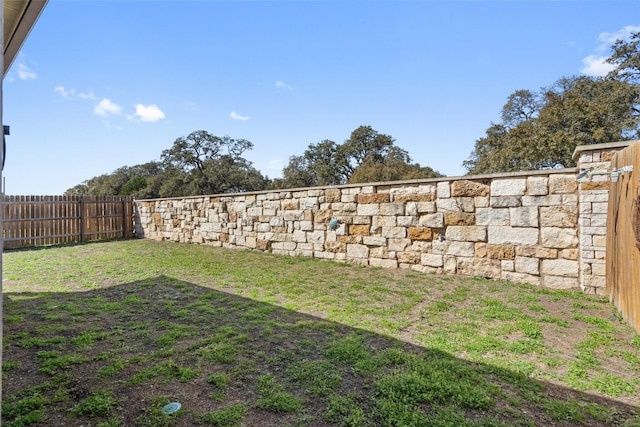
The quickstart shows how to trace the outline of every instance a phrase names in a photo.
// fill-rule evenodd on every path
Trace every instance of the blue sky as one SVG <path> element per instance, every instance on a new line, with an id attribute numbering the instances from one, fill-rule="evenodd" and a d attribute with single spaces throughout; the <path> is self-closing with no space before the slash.
<path id="1" fill-rule="evenodd" d="M 500 111 L 508 95 L 519 89 L 538 90 L 564 76 L 605 73 L 600 58 L 608 56 L 612 41 L 640 28 L 640 2 L 586 1 L 555 2 L 405 1 L 88 1 L 50 0 L 4 80 L 4 123 L 11 126 L 5 172 L 7 194 L 58 194 L 94 176 L 154 160 L 178 138 L 196 130 L 250 140 L 255 148 L 244 155 L 265 175 L 278 178 L 291 155 L 301 155 L 308 145 L 328 138 L 341 144 L 359 125 L 369 125 L 381 133 L 391 134 L 415 161 L 455 177 L 466 172 L 461 165 L 490 124 L 500 120 Z"/>

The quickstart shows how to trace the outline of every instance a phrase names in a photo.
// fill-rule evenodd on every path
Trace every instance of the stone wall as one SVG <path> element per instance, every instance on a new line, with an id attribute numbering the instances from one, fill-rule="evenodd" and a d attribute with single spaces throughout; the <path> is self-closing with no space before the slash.
<path id="1" fill-rule="evenodd" d="M 606 223 L 607 176 L 594 174 L 586 181 L 577 177 L 580 168 L 570 169 L 368 184 L 169 199 L 136 201 L 136 234 L 143 238 L 268 251 L 276 254 L 297 255 L 389 268 L 407 268 L 422 272 L 479 276 L 534 284 L 552 288 L 581 288 L 593 293 L 603 293 Z M 583 168 L 606 169 L 607 153 L 623 148 L 593 146 L 576 152 Z"/>

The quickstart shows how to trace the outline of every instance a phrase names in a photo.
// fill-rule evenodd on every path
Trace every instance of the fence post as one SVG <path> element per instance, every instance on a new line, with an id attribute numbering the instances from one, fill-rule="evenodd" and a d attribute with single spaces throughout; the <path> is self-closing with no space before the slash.
<path id="1" fill-rule="evenodd" d="M 83 196 L 79 196 L 79 208 L 80 230 L 80 235 L 79 237 L 80 243 L 84 243 L 84 236 L 85 230 L 84 217 L 85 217 L 84 213 L 85 207 L 84 198 Z"/>

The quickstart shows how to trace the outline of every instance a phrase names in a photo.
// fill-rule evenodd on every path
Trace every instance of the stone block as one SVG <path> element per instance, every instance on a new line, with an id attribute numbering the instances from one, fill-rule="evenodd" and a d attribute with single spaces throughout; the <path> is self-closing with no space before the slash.
<path id="1" fill-rule="evenodd" d="M 314 221 L 317 223 L 327 223 L 332 219 L 333 215 L 333 211 L 330 209 L 322 209 L 324 210 L 319 210 L 314 213 Z"/>
<path id="2" fill-rule="evenodd" d="M 394 194 L 393 199 L 396 203 L 419 202 L 432 202 L 435 198 L 433 193 L 406 193 L 402 194 Z"/>
<path id="3" fill-rule="evenodd" d="M 418 225 L 424 227 L 440 228 L 444 227 L 444 213 L 435 213 L 433 214 L 428 214 L 419 216 Z"/>
<path id="4" fill-rule="evenodd" d="M 519 228 L 504 226 L 488 226 L 488 243 L 492 244 L 505 245 L 528 246 L 533 246 L 538 244 L 539 232 L 537 228 L 525 228 L 517 227 Z"/>
<path id="5" fill-rule="evenodd" d="M 576 192 L 578 183 L 577 182 L 576 175 L 572 174 L 555 174 L 549 176 L 549 190 L 550 194 L 561 194 L 572 193 Z"/>
<path id="6" fill-rule="evenodd" d="M 486 258 L 487 256 L 487 243 L 481 242 L 479 242 L 474 244 L 474 256 L 478 258 Z"/>
<path id="7" fill-rule="evenodd" d="M 482 208 L 489 207 L 489 203 L 490 197 L 488 196 L 480 196 L 474 198 L 474 204 L 476 208 Z"/>
<path id="8" fill-rule="evenodd" d="M 397 224 L 397 217 L 393 216 L 374 216 L 372 219 L 372 227 L 389 227 L 396 226 Z"/>
<path id="9" fill-rule="evenodd" d="M 373 203 L 375 204 L 358 204 L 357 209 L 357 214 L 363 216 L 370 216 L 379 215 L 380 213 L 380 206 L 381 205 Z"/>
<path id="10" fill-rule="evenodd" d="M 450 255 L 468 257 L 473 257 L 475 254 L 475 250 L 474 243 L 470 242 L 457 242 L 449 242 L 445 251 L 446 255 Z"/>
<path id="11" fill-rule="evenodd" d="M 392 238 L 388 239 L 388 247 L 390 251 L 403 252 L 411 243 L 411 239 L 405 238 Z"/>
<path id="12" fill-rule="evenodd" d="M 609 187 L 609 182 L 607 181 L 593 181 L 589 182 L 581 182 L 579 185 L 581 191 L 597 190 L 601 190 L 608 189 Z"/>
<path id="13" fill-rule="evenodd" d="M 325 242 L 324 247 L 325 251 L 332 252 L 332 253 L 341 252 L 345 252 L 346 250 L 346 243 L 337 241 L 333 241 L 335 242 Z"/>
<path id="14" fill-rule="evenodd" d="M 452 225 L 475 225 L 475 216 L 473 213 L 459 212 L 444 212 L 444 222 L 445 226 Z"/>
<path id="15" fill-rule="evenodd" d="M 458 200 L 450 198 L 446 199 L 437 199 L 436 202 L 437 211 L 460 211 L 461 209 L 460 204 L 459 206 Z"/>
<path id="16" fill-rule="evenodd" d="M 314 243 L 324 243 L 325 239 L 325 232 L 323 231 L 315 231 L 311 232 L 307 232 L 307 242 Z"/>
<path id="17" fill-rule="evenodd" d="M 395 256 L 391 257 L 389 252 L 387 248 L 384 246 L 376 246 L 374 247 L 370 247 L 369 256 L 369 258 L 376 258 L 395 259 Z"/>
<path id="18" fill-rule="evenodd" d="M 501 260 L 494 260 L 486 258 L 467 258 L 459 257 L 457 260 L 457 274 L 489 278 L 500 278 L 501 274 Z"/>
<path id="19" fill-rule="evenodd" d="M 515 270 L 515 265 L 513 260 L 501 260 L 501 269 L 503 273 L 506 272 L 514 272 Z"/>
<path id="20" fill-rule="evenodd" d="M 370 226 L 368 225 L 362 224 L 364 225 L 350 225 L 348 228 L 348 233 L 351 235 L 366 236 L 370 234 Z"/>
<path id="21" fill-rule="evenodd" d="M 540 228 L 541 242 L 543 247 L 560 249 L 577 247 L 578 243 L 577 230 L 570 228 L 544 227 Z"/>
<path id="22" fill-rule="evenodd" d="M 403 227 L 415 226 L 419 223 L 417 217 L 413 216 L 398 216 L 397 219 L 397 225 Z"/>
<path id="23" fill-rule="evenodd" d="M 522 273 L 530 275 L 539 275 L 540 271 L 540 262 L 538 258 L 517 256 L 515 259 L 515 272 Z"/>
<path id="24" fill-rule="evenodd" d="M 510 223 L 509 208 L 477 208 L 475 216 L 476 220 L 476 225 L 497 225 L 508 226 Z"/>
<path id="25" fill-rule="evenodd" d="M 542 276 L 546 275 L 568 277 L 578 277 L 579 267 L 578 261 L 571 260 L 557 259 L 542 259 L 541 264 L 540 271 Z"/>
<path id="26" fill-rule="evenodd" d="M 576 260 L 578 259 L 579 251 L 576 247 L 571 249 L 563 249 L 559 251 L 558 257 L 563 259 Z"/>
<path id="27" fill-rule="evenodd" d="M 390 193 L 372 193 L 370 194 L 358 194 L 357 198 L 359 205 L 366 204 L 373 204 L 386 203 L 390 202 Z"/>
<path id="28" fill-rule="evenodd" d="M 451 197 L 451 193 L 450 184 L 449 182 L 440 182 L 438 183 L 437 184 L 437 198 L 440 199 L 445 199 Z"/>
<path id="29" fill-rule="evenodd" d="M 407 229 L 404 227 L 388 227 L 384 226 L 386 227 L 382 227 L 381 234 L 383 237 L 390 238 L 402 238 L 407 237 Z"/>
<path id="30" fill-rule="evenodd" d="M 499 196 L 521 196 L 525 194 L 527 189 L 527 182 L 526 178 L 511 178 L 503 179 L 494 179 L 491 183 L 491 194 L 492 198 Z"/>
<path id="31" fill-rule="evenodd" d="M 444 260 L 442 255 L 426 253 L 422 254 L 421 255 L 421 262 L 420 260 L 421 265 L 433 267 L 442 267 L 444 264 Z"/>
<path id="32" fill-rule="evenodd" d="M 499 245 L 489 244 L 486 246 L 487 258 L 492 259 L 507 260 L 511 260 L 515 259 L 515 250 L 514 246 L 510 245 Z"/>
<path id="33" fill-rule="evenodd" d="M 490 199 L 490 207 L 495 208 L 500 208 L 517 207 L 522 206 L 521 197 L 517 196 L 492 196 Z"/>
<path id="34" fill-rule="evenodd" d="M 562 205 L 562 195 L 548 195 L 546 196 L 524 196 L 521 198 L 522 206 L 545 206 Z"/>
<path id="35" fill-rule="evenodd" d="M 450 226 L 446 228 L 445 236 L 447 240 L 456 241 L 475 242 L 479 242 L 486 241 L 487 237 L 487 228 L 482 226 Z"/>
<path id="36" fill-rule="evenodd" d="M 407 237 L 412 240 L 423 240 L 425 241 L 432 240 L 433 236 L 432 229 L 428 227 L 408 227 L 408 233 Z"/>
<path id="37" fill-rule="evenodd" d="M 517 207 L 515 208 L 509 208 L 510 224 L 513 227 L 538 227 L 538 207 Z"/>
<path id="38" fill-rule="evenodd" d="M 362 242 L 364 245 L 373 246 L 386 246 L 387 244 L 387 239 L 383 237 L 375 236 L 364 236 Z"/>
<path id="39" fill-rule="evenodd" d="M 362 242 L 363 236 L 357 235 L 352 235 L 346 236 L 348 235 L 344 235 L 340 236 L 337 236 L 337 241 L 342 243 L 349 244 L 361 244 Z"/>
<path id="40" fill-rule="evenodd" d="M 402 203 L 381 203 L 380 206 L 380 215 L 404 215 L 405 211 L 405 205 Z"/>
<path id="41" fill-rule="evenodd" d="M 434 202 L 418 202 L 417 205 L 417 212 L 421 214 L 428 213 L 435 213 L 437 209 L 436 208 L 436 203 Z"/>
<path id="42" fill-rule="evenodd" d="M 347 258 L 365 259 L 369 257 L 369 249 L 367 246 L 358 244 L 347 244 L 346 248 Z"/>
<path id="43" fill-rule="evenodd" d="M 490 191 L 490 187 L 484 184 L 472 181 L 466 180 L 461 180 L 455 181 L 451 184 L 451 197 L 466 197 L 487 196 Z"/>
<path id="44" fill-rule="evenodd" d="M 548 177 L 527 177 L 527 189 L 526 194 L 532 196 L 539 196 L 548 194 Z"/>
<path id="45" fill-rule="evenodd" d="M 421 253 L 419 252 L 412 251 L 408 251 L 406 252 L 399 252 L 397 255 L 398 262 L 402 263 L 411 264 L 419 264 L 421 261 Z"/>
<path id="46" fill-rule="evenodd" d="M 325 202 L 330 203 L 336 202 L 340 202 L 341 200 L 341 193 L 340 189 L 326 189 L 324 192 Z"/>
<path id="47" fill-rule="evenodd" d="M 286 210 L 298 210 L 299 208 L 299 201 L 300 200 L 297 199 L 293 200 L 288 200 L 282 201 L 281 209 Z"/>
<path id="48" fill-rule="evenodd" d="M 444 256 L 444 260 L 443 271 L 446 274 L 456 274 L 457 270 L 457 257 L 453 256 Z"/>
<path id="49" fill-rule="evenodd" d="M 549 206 L 549 207 L 540 207 L 540 222 L 542 227 L 574 227 L 577 225 L 578 217 L 578 206 Z"/>
<path id="50" fill-rule="evenodd" d="M 507 281 L 515 283 L 524 283 L 531 284 L 539 286 L 541 277 L 524 273 L 503 271 L 500 279 Z"/>
<path id="51" fill-rule="evenodd" d="M 396 260 L 390 259 L 371 258 L 369 261 L 369 265 L 373 267 L 377 267 L 393 269 L 398 268 L 398 263 Z"/>

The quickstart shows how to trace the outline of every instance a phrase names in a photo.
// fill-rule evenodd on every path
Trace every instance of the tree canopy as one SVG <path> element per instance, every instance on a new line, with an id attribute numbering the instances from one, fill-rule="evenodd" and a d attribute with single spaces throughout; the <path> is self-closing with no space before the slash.
<path id="1" fill-rule="evenodd" d="M 277 183 L 277 187 L 320 186 L 367 182 L 426 178 L 437 177 L 442 175 L 429 167 L 423 167 L 416 163 L 411 163 L 411 159 L 407 151 L 395 145 L 395 140 L 389 135 L 379 133 L 370 126 L 360 126 L 354 130 L 343 144 L 337 144 L 329 139 L 316 144 L 310 144 L 302 155 L 290 157 L 289 163 L 283 170 L 283 178 Z"/>
<path id="2" fill-rule="evenodd" d="M 562 77 L 549 87 L 534 92 L 527 90 L 518 90 L 509 96 L 502 110 L 501 123 L 491 123 L 484 136 L 476 141 L 474 149 L 469 158 L 462 164 L 472 174 L 575 166 L 571 156 L 576 146 L 634 139 L 640 137 L 640 118 L 638 106 L 640 102 L 640 53 L 638 49 L 640 33 L 636 33 L 627 41 L 617 41 L 612 47 L 613 55 L 606 61 L 617 66 L 607 77 L 592 77 L 584 76 Z"/>
<path id="3" fill-rule="evenodd" d="M 109 174 L 97 176 L 67 190 L 65 194 L 88 195 L 130 195 L 141 198 L 178 197 L 195 195 L 253 191 L 272 189 L 335 185 L 351 182 L 365 182 L 433 177 L 442 175 L 430 168 L 412 162 L 408 153 L 394 144 L 395 140 L 391 136 L 379 133 L 369 126 L 359 126 L 342 145 L 329 140 L 324 140 L 316 144 L 310 144 L 302 155 L 290 157 L 289 163 L 283 170 L 283 178 L 271 179 L 261 174 L 242 154 L 254 147 L 249 140 L 216 136 L 204 130 L 195 131 L 186 136 L 176 139 L 171 147 L 161 152 L 161 160 L 134 166 L 124 166 Z"/>

